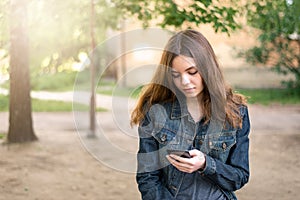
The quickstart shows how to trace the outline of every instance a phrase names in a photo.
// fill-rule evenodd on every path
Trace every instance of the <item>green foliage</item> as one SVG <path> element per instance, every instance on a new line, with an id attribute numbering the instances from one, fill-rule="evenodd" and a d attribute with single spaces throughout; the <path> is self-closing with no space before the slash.
<path id="1" fill-rule="evenodd" d="M 143 21 L 144 26 L 146 27 L 149 25 L 149 21 L 153 20 L 162 19 L 158 24 L 163 28 L 169 26 L 180 28 L 184 24 L 188 25 L 190 24 L 198 26 L 198 25 L 211 23 L 216 32 L 225 32 L 229 34 L 230 31 L 238 28 L 239 26 L 235 18 L 239 15 L 239 7 L 237 5 L 235 0 L 229 0 L 230 4 L 222 4 L 222 1 L 216 0 L 217 1 L 207 0 L 195 0 L 186 2 L 184 1 L 162 0 L 143 1 L 137 0 L 113 0 L 117 7 L 119 7 L 124 13 L 128 15 L 132 15 L 136 16 L 139 20 Z"/>
<path id="2" fill-rule="evenodd" d="M 30 7 L 31 19 L 31 33 L 32 53 L 32 67 L 39 69 L 37 72 L 48 73 L 55 73 L 64 70 L 70 70 L 70 64 L 65 66 L 65 63 L 77 61 L 79 52 L 89 52 L 92 50 L 90 45 L 91 41 L 90 35 L 91 33 L 91 6 L 90 1 L 76 0 L 64 0 L 66 1 L 49 0 L 45 1 L 33 0 Z M 103 40 L 104 40 L 107 28 L 111 27 L 115 29 L 118 23 L 119 15 L 116 9 L 105 0 L 95 1 L 95 16 L 94 31 L 96 38 L 96 44 Z"/>
<path id="3" fill-rule="evenodd" d="M 300 90 L 293 89 L 287 88 L 289 89 L 270 88 L 272 89 L 238 89 L 237 92 L 241 93 L 247 97 L 249 103 L 254 104 L 260 104 L 267 105 L 276 103 L 283 104 L 300 104 Z"/>
<path id="4" fill-rule="evenodd" d="M 78 56 L 79 52 L 91 52 L 91 1 L 79 0 L 63 0 L 65 1 L 51 0 L 44 1 L 38 0 L 30 0 L 28 8 L 28 22 L 30 45 L 30 63 L 32 76 L 39 76 L 42 74 L 51 74 L 59 72 L 72 70 L 72 62 L 80 61 Z M 95 0 L 95 18 L 94 29 L 96 44 L 104 40 L 106 36 L 106 29 L 111 28 L 116 29 L 119 23 L 120 13 L 114 5 L 108 1 L 104 0 Z M 9 0 L 1 0 L 0 5 L 0 51 L 4 48 L 8 53 L 9 45 L 8 17 L 9 15 Z M 2 70 L 0 65 L 0 72 Z"/>
<path id="5" fill-rule="evenodd" d="M 248 23 L 253 27 L 261 30 L 258 40 L 260 44 L 250 49 L 246 52 L 244 54 L 248 61 L 255 64 L 260 63 L 272 66 L 278 73 L 287 74 L 293 74 L 294 79 L 284 83 L 286 87 L 300 89 L 300 32 L 299 34 L 300 26 L 300 0 L 291 0 L 287 1 L 281 0 L 263 0 L 261 1 L 253 1 L 247 5 L 247 15 Z"/>

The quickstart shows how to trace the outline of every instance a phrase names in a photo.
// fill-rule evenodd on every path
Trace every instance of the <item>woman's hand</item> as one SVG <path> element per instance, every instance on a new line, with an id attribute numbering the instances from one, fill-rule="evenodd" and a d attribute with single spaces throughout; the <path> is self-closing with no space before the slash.
<path id="1" fill-rule="evenodd" d="M 167 155 L 167 158 L 171 164 L 179 170 L 183 172 L 190 173 L 192 173 L 200 169 L 204 169 L 205 167 L 206 162 L 205 155 L 200 151 L 196 149 L 192 149 L 194 150 L 190 150 L 189 152 L 192 158 L 184 158 L 173 154 Z"/>

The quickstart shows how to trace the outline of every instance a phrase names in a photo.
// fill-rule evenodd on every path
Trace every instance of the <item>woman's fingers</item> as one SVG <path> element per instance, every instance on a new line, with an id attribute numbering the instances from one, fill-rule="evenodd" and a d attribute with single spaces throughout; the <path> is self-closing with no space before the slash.
<path id="1" fill-rule="evenodd" d="M 191 173 L 193 168 L 193 167 L 190 162 L 189 159 L 190 158 L 183 158 L 179 156 L 175 155 L 171 155 L 173 154 L 169 155 L 168 154 L 167 158 L 171 164 L 179 170 L 185 172 Z"/>
<path id="2" fill-rule="evenodd" d="M 191 173 L 198 170 L 198 169 L 206 167 L 205 166 L 205 156 L 201 151 L 197 150 L 192 150 L 191 149 L 190 154 L 193 157 L 191 158 L 184 158 L 173 154 L 167 155 L 167 158 L 171 164 L 179 170 L 184 172 Z"/>

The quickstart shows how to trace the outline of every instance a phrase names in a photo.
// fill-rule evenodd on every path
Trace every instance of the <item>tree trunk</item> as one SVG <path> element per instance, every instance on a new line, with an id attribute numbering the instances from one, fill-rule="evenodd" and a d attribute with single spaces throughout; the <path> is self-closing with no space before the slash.
<path id="1" fill-rule="evenodd" d="M 33 141 L 37 139 L 34 133 L 33 129 L 31 107 L 30 86 L 29 63 L 29 43 L 27 29 L 27 8 L 28 0 L 11 0 L 10 14 L 10 40 L 11 44 L 10 49 L 10 85 L 9 128 L 7 142 L 10 143 Z"/>

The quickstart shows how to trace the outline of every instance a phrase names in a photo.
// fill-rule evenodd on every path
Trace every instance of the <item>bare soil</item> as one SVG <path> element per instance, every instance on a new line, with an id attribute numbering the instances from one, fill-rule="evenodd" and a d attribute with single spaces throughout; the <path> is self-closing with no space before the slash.
<path id="1" fill-rule="evenodd" d="M 83 200 L 140 199 L 135 180 L 135 174 L 121 171 L 115 168 L 111 167 L 96 159 L 87 151 L 77 133 L 72 113 L 34 113 L 34 127 L 39 140 L 35 142 L 23 144 L 0 145 L 0 200 L 64 200 L 68 199 Z M 250 156 L 251 178 L 248 184 L 236 193 L 240 200 L 274 199 L 283 200 L 297 199 L 300 188 L 300 106 L 267 106 L 251 105 L 249 110 L 252 124 L 250 139 Z M 113 142 L 121 144 L 130 151 L 137 151 L 137 139 L 121 137 L 117 134 L 118 130 L 112 127 L 110 138 Z M 8 130 L 8 113 L 0 113 L 0 134 Z M 105 125 L 109 127 L 110 123 Z"/>

